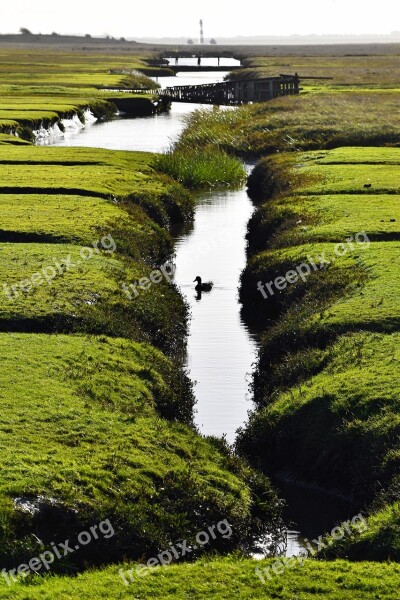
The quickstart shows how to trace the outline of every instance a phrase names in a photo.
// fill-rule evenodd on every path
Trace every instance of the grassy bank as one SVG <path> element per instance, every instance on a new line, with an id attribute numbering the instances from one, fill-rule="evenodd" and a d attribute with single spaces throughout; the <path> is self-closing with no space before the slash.
<path id="1" fill-rule="evenodd" d="M 28 140 L 32 140 L 32 131 L 58 124 L 62 127 L 61 120 L 77 114 L 84 123 L 83 111 L 89 108 L 98 119 L 111 118 L 115 113 L 116 107 L 131 114 L 153 114 L 156 110 L 153 101 L 155 97 L 138 94 L 121 94 L 114 90 L 131 89 L 135 90 L 146 89 L 155 90 L 160 86 L 142 72 L 153 73 L 146 61 L 146 55 L 133 55 L 130 50 L 121 49 L 116 53 L 96 52 L 82 49 L 79 53 L 66 49 L 49 48 L 46 53 L 41 49 L 31 48 L 28 54 L 25 49 L 1 47 L 0 52 L 0 132 L 7 134 L 15 134 Z"/>
<path id="2" fill-rule="evenodd" d="M 250 157 L 281 151 L 293 151 L 313 149 L 326 149 L 343 146 L 356 146 L 398 145 L 400 126 L 397 109 L 398 93 L 394 92 L 360 90 L 342 94 L 331 92 L 278 98 L 272 101 L 240 107 L 235 110 L 198 110 L 189 118 L 189 127 L 184 131 L 182 140 L 187 146 L 200 148 L 213 143 L 231 154 Z"/>
<path id="3" fill-rule="evenodd" d="M 44 551 L 53 542 L 73 537 L 108 518 L 116 534 L 88 546 L 64 561 L 57 560 L 51 570 L 71 574 L 86 567 L 131 558 L 149 557 L 177 539 L 190 539 L 214 523 L 227 519 L 236 532 L 228 539 L 214 540 L 209 548 L 225 551 L 246 545 L 280 526 L 278 500 L 267 480 L 250 469 L 219 441 L 202 438 L 193 427 L 193 396 L 191 386 L 180 362 L 187 328 L 187 308 L 163 263 L 170 259 L 173 247 L 169 227 L 193 216 L 194 199 L 179 183 L 154 169 L 154 154 L 85 149 L 3 145 L 0 151 L 1 282 L 0 341 L 2 358 L 0 444 L 3 449 L 3 474 L 0 487 L 0 527 L 2 568 L 12 569 Z M 149 279 L 156 271 L 158 280 Z"/>
<path id="4" fill-rule="evenodd" d="M 1 566 L 11 568 L 28 561 L 54 542 L 70 538 L 107 518 L 113 525 L 116 534 L 109 540 L 101 540 L 53 566 L 53 570 L 72 572 L 86 562 L 99 563 L 156 553 L 177 538 L 189 538 L 213 523 L 228 519 L 236 531 L 230 540 L 218 539 L 215 543 L 230 548 L 254 533 L 251 513 L 257 508 L 267 517 L 265 510 L 245 480 L 253 477 L 249 470 L 211 441 L 203 439 L 184 423 L 191 423 L 191 394 L 187 383 L 173 364 L 154 348 L 124 339 L 100 337 L 1 334 L 2 361 L 2 425 L 0 434 L 3 450 L 1 496 Z M 274 494 L 270 491 L 270 518 L 274 512 Z M 16 382 L 15 363 L 20 364 Z M 23 508 L 28 499 L 32 509 Z"/>
<path id="5" fill-rule="evenodd" d="M 172 242 L 167 229 L 172 222 L 180 222 L 190 217 L 193 209 L 192 199 L 178 184 L 155 172 L 151 165 L 154 159 L 151 154 L 115 152 L 99 150 L 43 148 L 4 146 L 0 159 L 3 185 L 0 206 L 3 225 L 1 235 L 3 259 L 2 279 L 2 331 L 80 331 L 128 336 L 157 344 L 170 352 L 182 344 L 186 323 L 186 310 L 181 298 L 165 278 L 150 291 L 143 290 L 135 303 L 124 292 L 121 286 L 146 276 L 155 266 L 165 262 L 172 250 Z M 177 319 L 172 320 L 170 309 Z M 31 278 L 40 273 L 42 278 Z"/>
<path id="6" fill-rule="evenodd" d="M 356 505 L 376 511 L 362 540 L 335 545 L 333 554 L 362 559 L 399 559 L 398 510 L 399 436 L 398 343 L 399 323 L 397 277 L 395 273 L 399 237 L 397 209 L 399 149 L 379 148 L 340 148 L 336 150 L 269 157 L 260 163 L 252 175 L 251 188 L 267 200 L 261 203 L 249 226 L 249 262 L 242 276 L 241 296 L 246 312 L 266 327 L 254 381 L 257 409 L 239 438 L 239 449 L 254 462 L 270 473 L 282 472 L 351 496 Z"/>
<path id="7" fill-rule="evenodd" d="M 260 599 L 280 598 L 286 600 L 297 598 L 307 599 L 323 598 L 328 600 L 349 599 L 374 600 L 378 598 L 392 600 L 396 597 L 398 588 L 399 565 L 393 564 L 379 565 L 372 563 L 352 564 L 346 561 L 326 562 L 307 560 L 303 567 L 294 563 L 281 574 L 273 574 L 271 560 L 258 562 L 233 557 L 225 559 L 201 560 L 191 564 L 176 565 L 165 568 L 153 568 L 150 573 L 139 576 L 127 587 L 123 582 L 118 567 L 111 567 L 101 571 L 88 572 L 75 578 L 72 587 L 70 578 L 55 577 L 39 582 L 13 584 L 12 591 L 16 600 L 47 600 L 65 595 L 72 600 L 84 599 L 154 598 L 187 600 L 187 596 L 220 600 L 238 596 L 242 599 Z M 6 583 L 0 583 L 0 598 L 9 598 L 10 590 Z M 133 568 L 133 574 L 135 565 L 121 565 L 123 572 Z M 257 565 L 261 578 L 254 572 Z M 283 567 L 279 563 L 278 572 Z"/>

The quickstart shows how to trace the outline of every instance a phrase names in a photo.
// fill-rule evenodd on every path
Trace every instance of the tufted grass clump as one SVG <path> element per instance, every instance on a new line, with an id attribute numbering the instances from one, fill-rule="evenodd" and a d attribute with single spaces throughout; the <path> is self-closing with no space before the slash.
<path id="1" fill-rule="evenodd" d="M 186 145 L 180 145 L 176 148 L 172 148 L 167 153 L 157 157 L 155 165 L 156 169 L 174 178 L 186 187 L 195 189 L 219 187 L 228 187 L 242 184 L 245 181 L 246 175 L 243 164 L 240 160 L 229 155 L 218 147 L 209 146 L 203 149 L 198 148 L 194 149 Z"/>

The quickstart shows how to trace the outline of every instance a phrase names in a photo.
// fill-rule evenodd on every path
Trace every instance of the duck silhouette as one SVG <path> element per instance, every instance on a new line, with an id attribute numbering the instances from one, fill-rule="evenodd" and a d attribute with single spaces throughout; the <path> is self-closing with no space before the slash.
<path id="1" fill-rule="evenodd" d="M 197 292 L 207 292 L 211 291 L 213 286 L 213 282 L 208 282 L 202 283 L 202 280 L 200 276 L 197 276 L 193 282 L 197 282 L 197 286 L 196 284 L 195 289 Z"/>

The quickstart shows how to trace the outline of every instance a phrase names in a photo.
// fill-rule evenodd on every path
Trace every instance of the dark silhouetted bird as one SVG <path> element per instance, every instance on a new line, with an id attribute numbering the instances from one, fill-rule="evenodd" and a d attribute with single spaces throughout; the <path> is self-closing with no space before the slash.
<path id="1" fill-rule="evenodd" d="M 199 291 L 206 292 L 211 291 L 211 290 L 213 286 L 213 282 L 208 282 L 202 283 L 202 280 L 200 276 L 197 276 L 193 282 L 197 282 L 197 285 L 195 286 L 195 290 L 199 292 Z"/>

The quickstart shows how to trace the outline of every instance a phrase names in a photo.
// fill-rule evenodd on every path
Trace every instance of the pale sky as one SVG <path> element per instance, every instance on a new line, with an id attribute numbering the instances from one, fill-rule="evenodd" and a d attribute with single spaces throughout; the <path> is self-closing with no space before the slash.
<path id="1" fill-rule="evenodd" d="M 369 33 L 383 34 L 400 29 L 400 20 L 396 21 L 397 3 L 392 0 L 382 0 L 375 2 L 368 0 L 278 0 L 253 0 L 249 2 L 232 2 L 225 0 L 202 0 L 198 2 L 177 0 L 142 0 L 138 2 L 131 0 L 115 0 L 108 2 L 89 0 L 72 0 L 62 3 L 51 0 L 0 0 L 0 33 L 15 33 L 23 26 L 35 33 L 72 33 L 98 35 L 108 34 L 117 37 L 186 37 L 198 38 L 200 17 L 204 20 L 205 38 L 259 35 L 322 34 L 336 33 L 349 34 Z"/>

